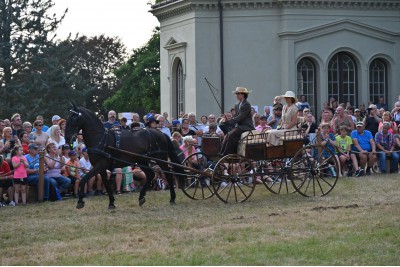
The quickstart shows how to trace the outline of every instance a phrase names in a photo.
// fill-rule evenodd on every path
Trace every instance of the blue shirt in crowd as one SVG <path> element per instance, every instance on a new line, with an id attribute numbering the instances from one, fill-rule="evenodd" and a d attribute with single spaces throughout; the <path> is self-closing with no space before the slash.
<path id="1" fill-rule="evenodd" d="M 370 140 L 374 138 L 373 137 L 371 132 L 365 129 L 361 135 L 357 130 L 353 130 L 351 133 L 351 138 L 353 139 L 357 139 L 359 144 L 362 149 L 367 151 L 370 152 L 372 151 Z M 356 147 L 355 147 L 353 143 L 352 147 L 352 151 L 358 151 Z"/>

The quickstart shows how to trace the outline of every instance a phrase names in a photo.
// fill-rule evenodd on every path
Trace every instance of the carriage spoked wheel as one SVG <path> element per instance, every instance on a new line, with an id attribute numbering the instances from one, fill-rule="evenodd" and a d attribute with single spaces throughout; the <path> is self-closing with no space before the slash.
<path id="1" fill-rule="evenodd" d="M 189 169 L 184 170 L 185 174 L 184 181 L 181 188 L 185 195 L 192 199 L 197 200 L 206 199 L 210 198 L 214 195 L 214 191 L 211 183 L 212 171 L 213 166 L 209 166 L 209 161 L 207 157 L 201 152 L 197 152 L 190 155 L 183 160 L 182 165 L 207 173 L 207 175 L 195 172 Z"/>
<path id="2" fill-rule="evenodd" d="M 338 170 L 339 164 L 334 154 L 327 148 L 315 145 L 310 145 L 299 150 L 291 161 L 290 178 L 297 192 L 306 197 L 312 197 L 323 196 L 332 191 L 336 184 L 339 177 Z"/>
<path id="3" fill-rule="evenodd" d="M 232 202 L 244 202 L 251 196 L 254 191 L 256 183 L 256 175 L 253 162 L 240 155 L 234 154 L 229 154 L 220 159 L 215 166 L 212 178 L 212 186 L 217 197 L 225 203 Z"/>
<path id="4" fill-rule="evenodd" d="M 296 190 L 291 182 L 289 178 L 290 172 L 290 168 L 291 158 L 281 158 L 283 159 L 278 159 L 266 161 L 261 165 L 259 167 L 257 172 L 262 181 L 264 185 L 271 193 L 278 194 L 286 194 L 295 193 Z"/>

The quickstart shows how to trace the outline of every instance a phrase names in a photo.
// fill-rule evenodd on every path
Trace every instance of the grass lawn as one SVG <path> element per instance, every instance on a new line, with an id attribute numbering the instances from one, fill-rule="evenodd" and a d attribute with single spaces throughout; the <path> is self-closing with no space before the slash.
<path id="1" fill-rule="evenodd" d="M 258 185 L 253 195 L 247 202 L 239 204 L 224 204 L 215 197 L 204 201 L 191 200 L 178 190 L 177 206 L 169 206 L 169 192 L 148 192 L 146 205 L 138 207 L 138 193 L 116 196 L 116 210 L 108 211 L 108 198 L 104 196 L 87 198 L 85 209 L 77 210 L 75 199 L 52 203 L 32 204 L 25 206 L 0 208 L 0 265 L 7 265 L 400 265 L 400 174 L 352 178 L 342 178 L 330 195 L 320 198 L 305 198 L 298 194 L 274 195 L 267 191 L 263 185 Z"/>

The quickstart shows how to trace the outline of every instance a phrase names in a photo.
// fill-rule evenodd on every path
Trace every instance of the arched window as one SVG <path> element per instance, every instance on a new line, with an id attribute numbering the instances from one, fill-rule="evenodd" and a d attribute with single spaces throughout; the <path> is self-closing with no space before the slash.
<path id="1" fill-rule="evenodd" d="M 176 95 L 176 109 L 177 113 L 176 115 L 178 119 L 179 117 L 180 112 L 184 112 L 184 79 L 182 61 L 180 61 L 180 59 L 177 65 L 175 81 L 176 89 L 175 87 Z"/>
<path id="2" fill-rule="evenodd" d="M 297 96 L 305 95 L 307 101 L 310 105 L 311 110 L 316 111 L 317 104 L 316 75 L 316 69 L 314 64 L 312 60 L 307 58 L 303 58 L 305 59 L 301 59 L 297 66 L 297 82 L 298 86 L 297 91 Z"/>
<path id="3" fill-rule="evenodd" d="M 345 103 L 349 102 L 353 106 L 358 106 L 357 91 L 358 91 L 357 84 L 357 67 L 354 59 L 350 55 L 346 53 L 340 52 L 333 56 L 328 65 L 328 93 L 329 97 L 334 97 L 340 103 Z"/>
<path id="4" fill-rule="evenodd" d="M 388 97 L 387 99 L 388 94 L 387 81 L 387 69 L 386 64 L 383 60 L 379 59 L 374 59 L 371 63 L 369 67 L 369 89 L 370 99 L 373 103 L 377 103 L 379 102 L 379 98 L 383 98 L 386 104 L 387 102 L 388 104 Z"/>

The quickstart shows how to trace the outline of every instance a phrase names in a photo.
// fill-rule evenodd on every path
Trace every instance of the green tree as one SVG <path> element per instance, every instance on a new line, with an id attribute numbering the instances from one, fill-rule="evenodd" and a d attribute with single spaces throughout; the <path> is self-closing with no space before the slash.
<path id="1" fill-rule="evenodd" d="M 103 102 L 114 94 L 119 83 L 119 80 L 114 73 L 114 70 L 118 68 L 125 63 L 126 57 L 126 49 L 119 38 L 111 37 L 101 36 L 88 37 L 84 36 L 78 37 L 73 40 L 68 40 L 64 41 L 64 45 L 69 44 L 72 49 L 72 55 L 68 57 L 64 68 L 68 70 L 69 75 L 73 77 L 71 87 L 80 91 L 82 95 L 82 99 L 75 99 L 75 101 L 82 104 L 93 111 L 100 113 L 104 113 Z"/>
<path id="2" fill-rule="evenodd" d="M 33 121 L 36 115 L 40 114 L 49 119 L 54 113 L 66 117 L 69 101 L 72 100 L 96 112 L 103 113 L 103 101 L 112 96 L 119 83 L 113 71 L 126 61 L 126 49 L 119 38 L 101 35 L 92 37 L 82 36 L 69 37 L 65 40 L 55 41 L 55 34 L 52 34 L 67 13 L 67 9 L 59 20 L 55 15 L 48 15 L 50 8 L 54 6 L 51 0 L 0 0 L 0 107 L 0 117 L 5 118 L 16 112 L 22 113 L 24 119 Z"/>
<path id="3" fill-rule="evenodd" d="M 134 50 L 132 55 L 128 60 L 128 61 L 115 71 L 116 76 L 120 82 L 118 89 L 115 94 L 104 102 L 105 109 L 113 109 L 121 111 L 148 111 L 152 109 L 156 110 L 160 110 L 160 37 L 159 28 L 156 28 L 153 32 L 153 34 L 149 41 L 142 47 Z"/>
<path id="4" fill-rule="evenodd" d="M 0 114 L 4 117 L 9 117 L 11 113 L 15 112 L 17 107 L 22 105 L 27 96 L 28 87 L 31 85 L 32 79 L 27 75 L 32 68 L 33 62 L 38 62 L 44 50 L 49 49 L 55 36 L 54 32 L 62 21 L 67 11 L 67 9 L 59 19 L 55 14 L 50 15 L 49 10 L 55 5 L 51 0 L 0 0 L 0 98 L 2 109 Z"/>

